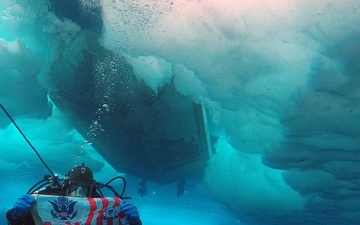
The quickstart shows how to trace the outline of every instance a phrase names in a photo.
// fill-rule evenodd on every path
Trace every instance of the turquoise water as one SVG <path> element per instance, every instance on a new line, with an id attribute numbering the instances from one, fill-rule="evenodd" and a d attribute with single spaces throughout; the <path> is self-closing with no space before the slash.
<path id="1" fill-rule="evenodd" d="M 105 181 L 116 175 L 125 172 L 116 169 L 130 162 L 119 156 L 109 164 L 97 151 L 105 146 L 110 155 L 122 151 L 128 156 L 141 149 L 118 137 L 138 138 L 137 134 L 144 134 L 140 140 L 155 148 L 179 139 L 190 147 L 201 142 L 192 135 L 191 120 L 175 120 L 177 113 L 189 110 L 193 104 L 201 106 L 206 114 L 206 141 L 213 146 L 205 151 L 211 155 L 197 170 L 197 175 L 189 178 L 186 188 L 187 196 L 176 197 L 176 182 L 161 185 L 154 182 L 149 182 L 149 194 L 141 198 L 136 192 L 141 178 L 127 174 L 129 182 L 128 193 L 133 197 L 131 201 L 139 207 L 144 224 L 219 224 L 280 225 L 357 224 L 360 208 L 357 199 L 359 188 L 358 148 L 359 144 L 359 72 L 360 1 L 354 0 L 339 1 L 333 0 L 312 1 L 302 0 L 199 0 L 96 0 L 92 1 L 78 0 L 2 0 L 0 4 L 0 103 L 7 109 L 54 173 L 64 174 L 75 164 L 84 162 L 92 168 L 98 180 Z M 30 147 L 4 114 L 0 111 L 0 162 L 1 187 L 4 193 L 0 206 L 3 215 L 17 198 L 48 172 Z M 131 129 L 122 136 L 111 136 L 113 127 Z M 174 156 L 166 151 L 157 156 L 160 163 Z M 137 160 L 131 170 L 142 171 L 145 161 Z M 153 103 L 153 99 L 161 99 L 161 103 L 152 108 L 152 115 L 145 108 Z M 171 133 L 176 127 L 189 127 Z M 141 120 L 140 126 L 130 126 Z M 162 168 L 155 163 L 153 168 Z"/>

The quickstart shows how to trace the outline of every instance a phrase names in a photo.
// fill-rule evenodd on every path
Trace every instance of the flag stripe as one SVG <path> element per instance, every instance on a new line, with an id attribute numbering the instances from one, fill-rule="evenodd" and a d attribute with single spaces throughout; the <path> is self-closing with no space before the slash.
<path id="1" fill-rule="evenodd" d="M 120 204 L 120 200 L 117 198 L 113 198 L 114 202 L 114 204 L 112 206 L 114 209 L 118 207 Z M 114 223 L 114 221 L 112 220 L 107 220 L 107 225 L 113 225 Z"/>
<path id="2" fill-rule="evenodd" d="M 105 198 L 100 198 L 102 206 L 100 207 L 101 209 L 98 214 L 96 221 L 96 224 L 99 225 L 103 225 L 103 217 L 102 219 L 104 211 L 108 206 L 109 203 L 107 199 Z"/>
<path id="3" fill-rule="evenodd" d="M 87 220 L 86 219 L 85 225 L 91 225 L 91 221 L 92 221 L 94 216 L 94 212 L 95 212 L 97 207 L 96 204 L 95 200 L 92 198 L 88 198 L 89 203 L 90 205 L 90 209 Z"/>

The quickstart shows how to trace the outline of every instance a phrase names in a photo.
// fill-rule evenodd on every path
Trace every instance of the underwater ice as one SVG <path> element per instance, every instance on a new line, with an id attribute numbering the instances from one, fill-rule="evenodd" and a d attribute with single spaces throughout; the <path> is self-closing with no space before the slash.
<path id="1" fill-rule="evenodd" d="M 360 50 L 360 2 L 356 0 L 322 0 L 318 1 L 296 0 L 212 0 L 192 1 L 188 0 L 130 1 L 91 1 L 101 7 L 104 25 L 101 35 L 101 45 L 129 59 L 140 82 L 144 82 L 154 90 L 173 80 L 178 91 L 206 107 L 212 136 L 217 137 L 215 148 L 217 152 L 209 161 L 202 178 L 192 190 L 202 197 L 190 193 L 173 204 L 174 196 L 166 191 L 171 187 L 153 186 L 154 194 L 143 199 L 135 198 L 134 203 L 139 204 L 145 224 L 185 224 L 237 224 L 260 225 L 297 224 L 332 224 L 341 225 L 356 224 L 360 215 L 360 170 L 359 166 L 360 104 L 359 80 Z M 81 26 L 68 19 L 60 19 L 50 12 L 45 1 L 15 0 L 1 0 L 0 8 L 0 102 L 8 109 L 53 170 L 64 175 L 78 157 L 93 167 L 99 180 L 106 180 L 117 173 L 88 145 L 82 147 L 85 141 L 74 129 L 71 121 L 50 104 L 47 95 L 50 88 L 47 73 L 59 49 L 81 30 Z M 3 213 L 17 197 L 46 173 L 43 166 L 4 115 L 0 113 L 0 140 L 1 146 L 0 173 L 3 178 L 0 182 L 4 194 L 0 208 Z M 95 6 L 81 1 L 85 10 Z M 195 202 L 198 207 L 188 207 Z M 197 208 L 204 208 L 198 215 Z M 204 196 L 211 198 L 213 203 Z"/>

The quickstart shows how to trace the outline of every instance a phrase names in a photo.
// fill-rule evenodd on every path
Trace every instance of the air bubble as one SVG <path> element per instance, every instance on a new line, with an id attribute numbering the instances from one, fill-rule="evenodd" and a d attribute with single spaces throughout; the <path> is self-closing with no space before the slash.
<path id="1" fill-rule="evenodd" d="M 109 106 L 107 104 L 103 104 L 103 106 L 102 106 L 105 111 L 109 111 Z"/>

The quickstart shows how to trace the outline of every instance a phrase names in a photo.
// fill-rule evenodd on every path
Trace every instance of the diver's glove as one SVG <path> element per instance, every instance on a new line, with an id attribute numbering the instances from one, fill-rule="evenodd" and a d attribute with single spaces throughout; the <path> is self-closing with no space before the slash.
<path id="1" fill-rule="evenodd" d="M 26 215 L 30 211 L 31 205 L 35 203 L 35 200 L 33 196 L 29 195 L 23 195 L 23 196 L 17 199 L 10 213 L 13 218 L 16 219 L 20 218 Z"/>
<path id="2" fill-rule="evenodd" d="M 121 204 L 121 210 L 127 218 L 127 219 L 130 224 L 131 225 L 141 225 L 139 212 L 138 211 L 136 207 L 132 204 L 126 203 L 125 204 Z"/>

